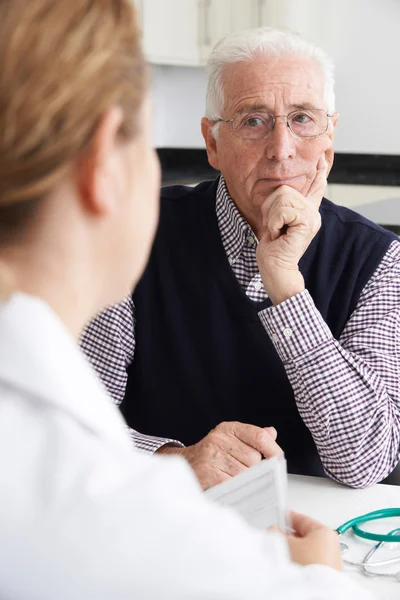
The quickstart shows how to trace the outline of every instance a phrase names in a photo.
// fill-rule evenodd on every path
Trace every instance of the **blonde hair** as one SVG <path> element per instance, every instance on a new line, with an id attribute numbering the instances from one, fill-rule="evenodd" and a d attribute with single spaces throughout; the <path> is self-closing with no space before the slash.
<path id="1" fill-rule="evenodd" d="M 103 115 L 110 106 L 117 104 L 123 108 L 124 118 L 120 133 L 125 138 L 134 137 L 136 129 L 136 117 L 143 100 L 147 84 L 147 70 L 140 48 L 140 37 L 131 0 L 0 0 L 0 244 L 14 237 L 32 221 L 40 200 L 55 188 L 70 166 L 88 147 Z"/>

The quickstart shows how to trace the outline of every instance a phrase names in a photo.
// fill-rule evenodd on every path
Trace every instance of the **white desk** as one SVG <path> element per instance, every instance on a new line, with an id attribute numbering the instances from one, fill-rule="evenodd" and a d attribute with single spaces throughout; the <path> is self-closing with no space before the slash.
<path id="1" fill-rule="evenodd" d="M 327 525 L 335 529 L 340 525 L 351 518 L 368 512 L 382 508 L 400 507 L 400 486 L 382 485 L 376 485 L 366 489 L 357 490 L 348 488 L 335 483 L 331 480 L 304 476 L 289 475 L 289 493 L 288 504 L 290 509 L 312 516 Z M 351 576 L 368 589 L 380 600 L 391 600 L 400 599 L 400 583 L 386 579 L 372 579 L 351 571 Z M 364 542 L 350 537 L 349 546 L 351 545 L 353 554 L 349 559 L 357 559 L 366 554 L 371 543 Z M 386 532 L 400 526 L 400 519 L 389 519 L 369 525 L 369 529 Z M 390 567 L 394 572 L 400 570 L 400 563 L 396 563 Z M 400 549 L 393 551 L 393 556 L 400 556 Z"/>

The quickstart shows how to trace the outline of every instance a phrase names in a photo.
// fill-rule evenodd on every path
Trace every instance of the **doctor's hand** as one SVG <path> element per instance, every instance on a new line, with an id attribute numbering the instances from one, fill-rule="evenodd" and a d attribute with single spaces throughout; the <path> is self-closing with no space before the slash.
<path id="1" fill-rule="evenodd" d="M 302 565 L 320 564 L 331 567 L 337 570 L 342 570 L 343 566 L 340 551 L 339 536 L 335 531 L 327 527 L 307 516 L 292 511 L 291 516 L 294 533 L 290 535 L 285 536 L 288 544 L 292 561 Z M 270 528 L 270 530 L 277 531 L 277 528 Z"/>
<path id="2" fill-rule="evenodd" d="M 328 164 L 323 156 L 317 166 L 317 172 L 306 197 L 288 185 L 283 185 L 277 188 L 261 207 L 262 219 L 262 224 L 266 229 L 259 242 L 256 255 L 259 269 L 265 289 L 273 304 L 276 305 L 304 290 L 304 280 L 298 268 L 298 263 L 319 230 L 321 223 L 319 207 L 327 185 Z"/>
<path id="3" fill-rule="evenodd" d="M 279 454 L 283 451 L 276 442 L 277 432 L 273 427 L 261 428 L 253 425 L 236 422 L 222 422 L 200 441 L 194 445 L 183 448 L 164 446 L 156 452 L 162 454 L 181 455 L 189 462 L 204 490 L 231 478 L 247 468 L 260 462 L 263 457 L 270 458 Z"/>

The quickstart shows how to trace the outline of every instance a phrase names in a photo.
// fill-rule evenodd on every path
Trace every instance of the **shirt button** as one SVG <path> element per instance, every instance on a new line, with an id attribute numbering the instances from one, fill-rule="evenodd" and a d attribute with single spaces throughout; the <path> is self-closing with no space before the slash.
<path id="1" fill-rule="evenodd" d="M 235 259 L 231 256 L 229 256 L 228 259 L 230 265 L 233 265 L 235 261 Z"/>
<path id="2" fill-rule="evenodd" d="M 271 337 L 273 338 L 271 339 L 275 342 L 278 342 L 279 340 L 279 336 L 275 333 L 273 333 Z"/>
<path id="3" fill-rule="evenodd" d="M 255 242 L 255 240 L 253 236 L 251 235 L 250 234 L 247 238 L 248 243 L 251 245 L 253 245 Z"/>
<path id="4" fill-rule="evenodd" d="M 259 281 L 255 281 L 257 282 L 254 282 L 253 286 L 256 291 L 257 291 L 261 290 L 262 286 L 262 283 Z"/>
<path id="5" fill-rule="evenodd" d="M 291 328 L 285 328 L 283 331 L 283 333 L 286 338 L 290 338 L 292 336 L 293 332 Z"/>

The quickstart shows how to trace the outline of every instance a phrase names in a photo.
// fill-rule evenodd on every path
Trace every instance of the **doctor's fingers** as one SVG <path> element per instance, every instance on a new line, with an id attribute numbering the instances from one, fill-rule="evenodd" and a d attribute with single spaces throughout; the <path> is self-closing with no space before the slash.
<path id="1" fill-rule="evenodd" d="M 304 537 L 312 531 L 326 527 L 323 524 L 316 520 L 306 515 L 292 511 L 291 510 L 290 515 L 292 527 L 296 535 L 300 537 Z"/>
<path id="2" fill-rule="evenodd" d="M 238 422 L 233 424 L 233 432 L 236 437 L 252 448 L 256 450 L 266 458 L 270 458 L 278 455 L 282 453 L 282 450 L 268 430 L 252 425 Z"/>

